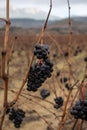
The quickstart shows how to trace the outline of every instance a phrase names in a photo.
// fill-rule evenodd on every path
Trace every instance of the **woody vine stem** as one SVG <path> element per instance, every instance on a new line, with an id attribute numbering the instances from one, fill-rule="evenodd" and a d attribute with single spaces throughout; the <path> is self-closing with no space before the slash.
<path id="1" fill-rule="evenodd" d="M 2 127 L 5 116 L 6 111 L 8 102 L 8 78 L 9 78 L 6 71 L 6 64 L 7 66 L 6 59 L 7 52 L 9 37 L 9 32 L 10 26 L 9 11 L 9 0 L 6 0 L 6 20 L 4 20 L 6 22 L 5 35 L 4 40 L 4 44 L 2 54 L 2 72 L 1 76 L 3 80 L 4 92 L 4 97 L 3 106 L 3 110 L 0 123 L 0 130 L 2 130 Z M 0 19 L 2 20 L 4 19 Z"/>

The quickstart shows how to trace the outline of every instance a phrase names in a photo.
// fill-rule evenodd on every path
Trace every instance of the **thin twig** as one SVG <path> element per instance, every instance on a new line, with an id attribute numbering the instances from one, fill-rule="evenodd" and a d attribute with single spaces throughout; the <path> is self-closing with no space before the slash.
<path id="1" fill-rule="evenodd" d="M 4 21 L 6 24 L 7 20 L 3 18 L 2 18 L 0 18 L 0 21 Z"/>
<path id="2" fill-rule="evenodd" d="M 43 38 L 44 33 L 47 27 L 47 25 L 49 18 L 52 8 L 52 0 L 50 0 L 50 8 L 45 22 L 43 27 L 42 28 L 39 38 L 38 43 L 40 43 Z"/>
<path id="3" fill-rule="evenodd" d="M 81 120 L 79 127 L 79 130 L 82 130 L 82 125 L 83 127 L 84 120 Z"/>
<path id="4" fill-rule="evenodd" d="M 72 128 L 72 130 L 74 130 L 78 122 L 78 119 L 76 119 Z"/>
<path id="5" fill-rule="evenodd" d="M 69 30 L 69 44 L 68 45 L 70 50 L 70 46 L 72 43 L 72 29 L 71 16 L 71 9 L 70 2 L 71 1 L 67 0 L 68 8 L 68 13 L 69 17 L 68 15 L 69 19 L 68 17 Z M 70 51 L 69 49 L 69 53 L 70 55 Z"/>

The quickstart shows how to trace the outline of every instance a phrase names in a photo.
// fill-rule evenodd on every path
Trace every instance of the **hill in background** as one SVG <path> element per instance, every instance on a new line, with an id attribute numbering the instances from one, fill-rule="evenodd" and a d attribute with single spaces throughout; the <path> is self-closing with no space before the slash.
<path id="1" fill-rule="evenodd" d="M 27 19 L 11 19 L 11 28 L 14 29 L 18 29 L 16 28 L 20 29 L 18 28 L 25 29 L 30 29 L 30 28 L 34 29 L 38 29 L 42 27 L 44 23 L 44 20 Z M 53 31 L 59 32 L 60 33 L 64 33 L 68 31 L 68 25 L 69 27 L 68 23 L 68 19 L 66 18 L 67 19 L 63 19 L 55 21 L 49 21 L 48 26 L 49 24 L 48 29 L 48 30 Z M 74 32 L 86 33 L 87 31 L 87 17 L 72 17 L 71 22 L 72 20 L 72 28 Z M 0 28 L 1 28 L 3 29 L 5 25 L 3 22 L 0 22 Z"/>

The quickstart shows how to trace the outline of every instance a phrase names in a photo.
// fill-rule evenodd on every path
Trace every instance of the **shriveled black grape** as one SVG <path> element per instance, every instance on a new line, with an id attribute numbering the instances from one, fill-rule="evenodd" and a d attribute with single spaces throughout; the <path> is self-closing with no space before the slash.
<path id="1" fill-rule="evenodd" d="M 85 56 L 84 61 L 87 62 L 87 57 L 86 58 Z"/>
<path id="2" fill-rule="evenodd" d="M 66 83 L 68 80 L 68 78 L 66 77 L 62 77 L 64 78 L 60 78 L 60 82 L 62 83 Z"/>
<path id="3" fill-rule="evenodd" d="M 54 108 L 58 109 L 59 108 L 63 106 L 63 103 L 64 101 L 62 97 L 57 97 L 54 99 L 55 103 Z"/>
<path id="4" fill-rule="evenodd" d="M 50 91 L 46 89 L 42 89 L 40 93 L 41 97 L 44 99 L 50 95 Z"/>
<path id="5" fill-rule="evenodd" d="M 64 54 L 65 57 L 68 57 L 69 55 L 70 54 L 66 51 Z"/>
<path id="6" fill-rule="evenodd" d="M 61 73 L 59 70 L 56 74 L 56 76 L 58 76 L 59 77 Z"/>
<path id="7" fill-rule="evenodd" d="M 69 90 L 74 89 L 70 87 L 72 86 L 68 83 L 66 83 L 65 86 L 66 89 Z"/>

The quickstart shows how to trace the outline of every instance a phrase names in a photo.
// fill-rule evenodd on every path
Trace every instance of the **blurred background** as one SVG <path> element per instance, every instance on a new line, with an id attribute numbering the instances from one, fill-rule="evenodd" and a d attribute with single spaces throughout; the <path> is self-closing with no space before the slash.
<path id="1" fill-rule="evenodd" d="M 30 100 L 25 99 L 20 97 L 19 102 L 14 106 L 17 108 L 22 108 L 26 112 L 26 116 L 20 130 L 26 130 L 30 129 L 37 130 L 58 130 L 58 123 L 61 117 L 55 118 L 54 114 L 50 113 L 47 109 L 53 111 L 57 117 L 63 112 L 62 109 L 56 110 L 54 108 L 54 103 L 55 95 L 63 97 L 65 102 L 69 91 L 65 86 L 65 84 L 61 82 L 61 78 L 68 77 L 70 72 L 69 67 L 71 65 L 73 75 L 76 81 L 79 80 L 80 82 L 83 78 L 84 73 L 86 65 L 83 58 L 87 56 L 87 0 L 70 0 L 71 12 L 72 35 L 71 42 L 69 39 L 69 27 L 68 14 L 69 10 L 68 9 L 67 0 L 53 0 L 53 6 L 52 10 L 43 40 L 43 42 L 49 45 L 50 53 L 49 57 L 51 61 L 52 61 L 54 65 L 54 69 L 53 73 L 52 78 L 47 79 L 46 81 L 38 91 L 34 93 L 26 90 L 27 85 L 25 84 L 23 91 L 27 95 Z M 9 66 L 9 102 L 16 94 L 12 91 L 18 91 L 20 87 L 25 74 L 28 69 L 28 65 L 31 59 L 35 44 L 37 43 L 40 33 L 48 13 L 50 6 L 50 0 L 10 0 L 10 15 L 11 23 L 10 28 L 9 43 L 7 53 L 14 43 L 14 47 L 12 51 L 12 56 L 10 57 Z M 5 27 L 5 23 L 2 21 L 0 21 L 0 53 L 2 52 L 4 41 Z M 52 102 L 52 104 L 44 102 L 41 97 L 40 93 L 43 88 L 50 90 L 50 96 L 47 97 L 47 100 Z M 5 8 L 6 0 L 0 0 L 0 18 L 6 18 Z M 3 104 L 3 81 L 0 77 L 0 113 L 1 115 Z M 4 125 L 4 129 L 8 130 L 11 129 L 16 130 L 13 125 L 11 121 L 9 121 L 7 115 Z M 70 42 L 70 59 L 66 58 L 69 60 L 64 59 L 64 54 L 67 54 L 68 44 Z M 71 95 L 68 105 L 70 105 L 71 101 L 75 95 L 75 93 L 78 88 L 75 86 L 76 89 L 74 89 Z M 40 119 L 45 118 L 49 123 L 53 125 L 54 129 L 49 129 L 47 123 Z M 71 130 L 72 124 L 73 126 L 74 121 L 70 123 L 67 123 L 69 127 L 68 128 L 66 124 L 67 130 Z M 1 72 L 1 63 L 2 57 L 0 54 L 0 74 Z M 37 104 L 39 103 L 46 107 L 46 109 Z M 74 81 L 72 77 L 71 81 L 73 86 Z M 40 115 L 39 115 L 33 110 L 37 110 Z M 67 107 L 67 113 L 71 112 Z M 35 96 L 39 97 L 40 99 L 33 97 Z M 36 102 L 35 104 L 31 99 Z M 32 93 L 32 96 L 28 95 Z M 37 60 L 35 58 L 34 62 Z M 78 94 L 77 96 L 76 100 L 78 98 Z M 67 118 L 67 122 L 68 120 L 70 118 Z M 58 76 L 59 71 L 60 75 Z M 69 65 L 68 62 L 66 62 L 69 61 Z M 71 86 L 71 84 L 68 85 Z M 78 128 L 75 129 L 78 130 Z M 87 124 L 86 127 L 87 129 Z"/>
<path id="2" fill-rule="evenodd" d="M 38 1 L 34 0 L 31 1 L 25 0 L 26 1 L 22 0 L 10 0 L 10 18 L 12 19 L 12 23 L 11 26 L 16 26 L 24 28 L 37 27 L 41 27 L 44 19 L 46 19 L 47 14 L 49 9 L 49 4 L 50 0 L 36 0 Z M 77 23 L 81 22 L 80 25 L 84 24 L 85 23 L 86 25 L 87 21 L 87 0 L 70 0 L 71 10 L 71 17 L 72 17 L 74 21 L 79 22 Z M 50 17 L 50 21 L 52 22 L 56 21 L 60 21 L 67 18 L 68 16 L 68 11 L 67 0 L 63 0 L 57 1 L 59 0 L 53 0 L 53 6 L 52 11 Z M 5 0 L 0 0 L 0 17 L 4 17 L 5 19 Z M 0 21 L 0 26 L 2 26 L 1 23 Z M 26 25 L 23 23 L 26 22 Z M 21 18 L 21 22 L 20 20 Z"/>
<path id="3" fill-rule="evenodd" d="M 49 7 L 49 0 L 36 0 L 38 1 L 34 0 L 31 1 L 25 0 L 26 1 L 22 0 L 10 0 L 10 14 L 11 18 L 29 18 L 40 19 L 44 19 L 47 14 Z M 57 1 L 59 0 L 54 0 L 53 3 L 53 7 L 50 19 L 55 20 L 55 19 L 57 20 L 58 19 L 65 18 L 69 15 L 66 14 L 68 13 L 67 6 L 67 0 L 63 0 Z M 78 16 L 82 17 L 87 16 L 87 0 L 70 0 L 71 8 L 72 8 L 71 11 L 71 16 L 74 17 Z M 0 0 L 0 15 L 1 17 L 5 17 L 5 0 Z"/>

